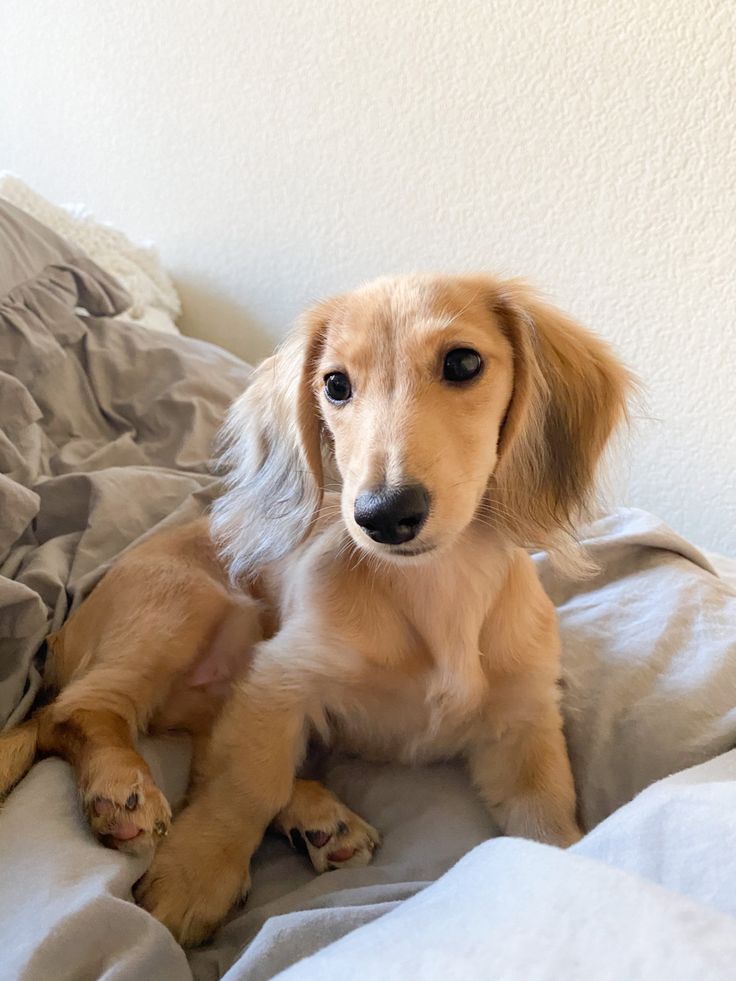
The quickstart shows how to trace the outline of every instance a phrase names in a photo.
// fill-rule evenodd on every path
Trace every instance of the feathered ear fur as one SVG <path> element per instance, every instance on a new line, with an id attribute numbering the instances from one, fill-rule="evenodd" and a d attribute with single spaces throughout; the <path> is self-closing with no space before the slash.
<path id="1" fill-rule="evenodd" d="M 597 467 L 611 434 L 627 416 L 627 400 L 635 385 L 632 376 L 614 355 L 606 343 L 545 302 L 521 281 L 499 283 L 491 290 L 491 306 L 514 351 L 514 389 L 499 441 L 499 459 L 489 491 L 499 523 L 518 545 L 556 549 L 565 560 L 565 543 L 571 543 L 576 521 L 589 516 L 595 490 Z M 581 563 L 568 551 L 568 564 L 582 571 Z"/>
<path id="2" fill-rule="evenodd" d="M 306 314 L 276 353 L 257 368 L 245 393 L 232 405 L 220 436 L 218 465 L 225 473 L 225 492 L 213 506 L 211 521 L 212 533 L 233 580 L 252 576 L 266 563 L 284 556 L 308 536 L 324 495 L 320 435 L 321 423 L 313 386 L 313 372 L 321 351 L 331 307 L 325 303 Z"/>

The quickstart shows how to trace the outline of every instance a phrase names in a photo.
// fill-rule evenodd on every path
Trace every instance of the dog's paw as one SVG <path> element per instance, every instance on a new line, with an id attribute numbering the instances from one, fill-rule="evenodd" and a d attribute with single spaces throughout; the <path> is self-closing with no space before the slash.
<path id="1" fill-rule="evenodd" d="M 319 789 L 309 793 L 296 795 L 290 804 L 277 818 L 276 827 L 295 845 L 297 836 L 303 841 L 314 869 L 319 873 L 332 869 L 347 867 L 361 867 L 369 864 L 380 841 L 380 833 L 351 810 L 325 788 L 318 785 Z"/>
<path id="2" fill-rule="evenodd" d="M 208 856 L 201 845 L 193 844 L 194 852 L 187 844 L 177 843 L 175 835 L 158 849 L 150 868 L 134 887 L 134 897 L 139 904 L 165 925 L 181 945 L 187 947 L 200 944 L 210 937 L 236 902 L 245 899 L 250 883 L 248 872 L 236 864 L 222 865 L 222 852 Z"/>
<path id="3" fill-rule="evenodd" d="M 297 832 L 303 835 L 312 866 L 318 873 L 337 868 L 366 866 L 372 861 L 374 853 L 380 842 L 380 836 L 377 830 L 348 809 L 344 808 L 344 813 L 341 819 L 326 828 L 308 829 L 292 828 L 289 833 Z"/>
<path id="4" fill-rule="evenodd" d="M 92 831 L 104 845 L 135 855 L 142 854 L 156 845 L 168 832 L 171 821 L 171 808 L 166 798 L 146 772 L 138 768 L 123 767 L 117 772 L 112 768 L 106 768 L 103 777 L 86 785 L 83 792 L 83 806 Z"/>

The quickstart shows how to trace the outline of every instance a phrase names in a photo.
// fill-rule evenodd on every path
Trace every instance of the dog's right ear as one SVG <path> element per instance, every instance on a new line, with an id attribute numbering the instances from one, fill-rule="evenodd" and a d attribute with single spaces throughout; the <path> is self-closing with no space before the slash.
<path id="1" fill-rule="evenodd" d="M 304 315 L 282 346 L 256 369 L 246 391 L 232 405 L 220 435 L 218 465 L 225 475 L 225 492 L 214 504 L 211 519 L 212 535 L 233 581 L 254 576 L 264 564 L 285 556 L 309 535 L 323 498 L 323 480 L 321 452 L 321 422 L 314 386 L 314 372 L 323 347 L 327 325 L 334 309 L 334 301 L 326 301 Z"/>

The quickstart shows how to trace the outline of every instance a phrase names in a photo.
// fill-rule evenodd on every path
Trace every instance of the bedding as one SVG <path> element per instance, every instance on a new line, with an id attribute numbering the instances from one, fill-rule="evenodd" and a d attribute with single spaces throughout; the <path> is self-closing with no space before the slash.
<path id="1" fill-rule="evenodd" d="M 156 330 L 174 334 L 180 333 L 175 321 L 181 314 L 181 303 L 175 287 L 152 246 L 135 244 L 121 231 L 107 223 L 97 222 L 84 205 L 78 204 L 61 207 L 49 201 L 14 174 L 0 171 L 0 198 L 19 208 L 68 241 L 75 244 L 100 267 L 116 279 L 123 287 L 128 296 L 126 308 L 118 316 Z"/>
<path id="2" fill-rule="evenodd" d="M 736 797 L 736 594 L 702 553 L 645 512 L 620 508 L 587 528 L 584 539 L 600 571 L 582 584 L 562 577 L 543 554 L 536 557 L 542 580 L 558 607 L 564 648 L 565 716 L 583 816 L 591 832 L 570 852 L 498 837 L 461 767 L 447 764 L 413 769 L 333 759 L 326 783 L 384 833 L 384 844 L 368 868 L 335 870 L 315 878 L 307 861 L 282 839 L 268 838 L 257 855 L 251 896 L 208 945 L 185 955 L 162 926 L 130 901 L 132 885 L 143 871 L 141 860 L 104 849 L 93 840 L 83 820 L 67 765 L 53 758 L 36 765 L 0 810 L 0 959 L 2 978 L 265 979 L 284 971 L 293 978 L 454 977 L 731 977 L 736 944 L 735 827 L 732 817 Z M 46 632 L 56 629 L 124 549 L 169 522 L 183 522 L 200 513 L 218 490 L 208 462 L 212 439 L 228 402 L 247 384 L 249 366 L 209 344 L 155 333 L 118 319 L 130 300 L 120 284 L 71 244 L 9 204 L 0 201 L 0 723 L 15 723 L 27 712 L 38 689 Z M 188 743 L 176 738 L 145 741 L 144 752 L 172 802 L 182 797 L 188 765 Z"/>

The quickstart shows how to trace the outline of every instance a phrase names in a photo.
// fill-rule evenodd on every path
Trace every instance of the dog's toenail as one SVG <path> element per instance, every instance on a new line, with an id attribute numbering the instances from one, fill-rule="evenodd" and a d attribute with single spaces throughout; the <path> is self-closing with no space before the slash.
<path id="1" fill-rule="evenodd" d="M 132 792 L 125 802 L 125 807 L 127 810 L 131 810 L 135 809 L 138 805 L 138 795 L 136 792 Z"/>
<path id="2" fill-rule="evenodd" d="M 327 844 L 331 837 L 331 834 L 327 832 L 319 830 L 307 830 L 305 834 L 310 843 L 316 848 L 320 848 Z"/>
<path id="3" fill-rule="evenodd" d="M 348 826 L 344 821 L 340 821 L 337 826 L 337 833 L 341 835 L 346 834 L 349 830 Z"/>
<path id="4" fill-rule="evenodd" d="M 165 822 L 159 820 L 154 823 L 154 830 L 156 834 L 160 837 L 166 836 L 168 833 L 168 827 Z"/>

